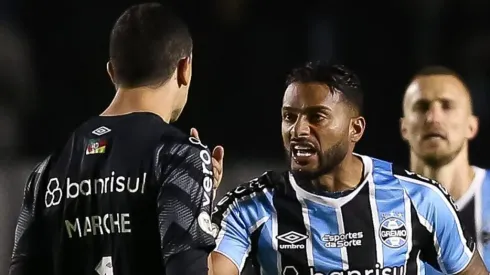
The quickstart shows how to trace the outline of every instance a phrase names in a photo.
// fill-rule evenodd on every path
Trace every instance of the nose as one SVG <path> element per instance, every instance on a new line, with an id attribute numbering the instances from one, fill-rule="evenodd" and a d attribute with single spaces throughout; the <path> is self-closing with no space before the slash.
<path id="1" fill-rule="evenodd" d="M 443 113 L 442 106 L 439 105 L 441 104 L 436 103 L 434 104 L 432 104 L 428 110 L 426 115 L 426 119 L 428 123 L 439 123 L 443 117 Z"/>
<path id="2" fill-rule="evenodd" d="M 310 134 L 310 127 L 307 119 L 305 116 L 301 115 L 302 116 L 299 116 L 292 128 L 292 137 L 308 137 Z"/>

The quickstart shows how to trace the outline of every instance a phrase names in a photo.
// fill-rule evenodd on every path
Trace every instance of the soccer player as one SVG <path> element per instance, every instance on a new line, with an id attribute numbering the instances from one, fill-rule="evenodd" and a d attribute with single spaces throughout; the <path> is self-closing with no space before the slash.
<path id="1" fill-rule="evenodd" d="M 208 255 L 215 245 L 210 219 L 213 196 L 213 161 L 209 150 L 197 138 L 186 135 L 169 124 L 177 119 L 185 105 L 191 80 L 192 40 L 186 26 L 171 10 L 159 4 L 144 4 L 130 7 L 119 17 L 111 33 L 108 72 L 117 90 L 114 100 L 101 115 L 90 119 L 74 131 L 68 141 L 35 168 L 28 181 L 22 208 L 16 231 L 14 248 L 9 275 L 49 274 L 54 275 L 69 274 L 73 275 L 208 274 Z M 215 148 L 215 161 L 222 161 L 223 148 Z"/>
<path id="2" fill-rule="evenodd" d="M 403 139 L 407 141 L 410 146 L 410 169 L 426 177 L 435 179 L 443 185 L 455 200 L 461 215 L 461 220 L 471 237 L 476 241 L 477 247 L 487 266 L 490 266 L 490 248 L 489 243 L 490 217 L 487 212 L 490 208 L 490 177 L 489 171 L 470 165 L 468 157 L 468 142 L 477 135 L 478 125 L 478 120 L 473 113 L 470 93 L 460 77 L 453 71 L 445 67 L 436 66 L 424 68 L 414 76 L 405 93 L 403 104 L 403 118 L 401 118 L 401 132 Z"/>
<path id="3" fill-rule="evenodd" d="M 403 169 L 397 168 L 388 162 L 370 157 L 353 153 L 355 145 L 362 137 L 366 124 L 362 114 L 362 90 L 357 76 L 346 67 L 310 63 L 305 66 L 294 70 L 288 79 L 282 107 L 282 133 L 284 145 L 290 164 L 289 171 L 282 173 L 269 172 L 229 192 L 218 202 L 212 218 L 215 226 L 219 228 L 215 250 L 212 255 L 214 275 L 235 275 L 240 273 L 247 259 L 251 259 L 258 274 L 309 275 L 376 275 L 425 274 L 423 261 L 438 265 L 448 274 L 480 275 L 488 273 L 471 239 L 467 238 L 458 218 L 451 198 L 437 182 Z"/>

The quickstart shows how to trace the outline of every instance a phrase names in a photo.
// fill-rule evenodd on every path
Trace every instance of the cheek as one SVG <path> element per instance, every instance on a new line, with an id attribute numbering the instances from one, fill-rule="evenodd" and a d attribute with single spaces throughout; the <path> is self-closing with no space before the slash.
<path id="1" fill-rule="evenodd" d="M 462 122 L 450 122 L 449 126 L 450 132 L 449 131 L 450 136 L 457 138 L 462 138 L 466 135 L 468 126 L 466 123 Z"/>
<path id="2" fill-rule="evenodd" d="M 290 134 L 289 125 L 283 122 L 281 127 L 282 135 L 283 142 L 285 146 L 289 147 L 290 138 Z"/>
<path id="3" fill-rule="evenodd" d="M 348 135 L 349 129 L 348 127 L 343 127 L 334 129 L 330 128 L 316 129 L 315 132 L 319 142 L 322 149 L 325 150 L 345 139 L 348 139 Z"/>
<path id="4" fill-rule="evenodd" d="M 408 135 L 415 135 L 419 134 L 424 126 L 424 120 L 422 119 L 416 118 L 412 118 L 406 121 L 408 122 L 405 124 L 406 130 Z"/>

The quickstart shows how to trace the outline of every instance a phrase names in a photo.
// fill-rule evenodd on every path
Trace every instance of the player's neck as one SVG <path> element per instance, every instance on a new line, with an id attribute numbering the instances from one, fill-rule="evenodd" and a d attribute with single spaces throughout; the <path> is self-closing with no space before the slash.
<path id="1" fill-rule="evenodd" d="M 469 163 L 468 156 L 468 150 L 465 148 L 449 163 L 440 167 L 433 167 L 426 164 L 423 160 L 419 158 L 411 151 L 411 170 L 421 175 L 435 180 L 442 184 L 446 188 L 453 198 L 457 200 L 467 192 L 474 178 L 474 171 Z"/>
<path id="2" fill-rule="evenodd" d="M 360 183 L 363 176 L 363 163 L 361 159 L 351 153 L 349 153 L 340 164 L 329 173 L 323 175 L 319 177 L 317 183 L 325 189 L 330 192 L 335 192 L 342 191 L 354 188 Z"/>
<path id="3" fill-rule="evenodd" d="M 137 112 L 148 112 L 153 113 L 161 117 L 165 122 L 169 123 L 172 115 L 174 103 L 175 93 L 170 91 L 162 91 L 166 88 L 163 86 L 157 89 L 153 89 L 145 87 L 140 87 L 131 89 L 123 88 L 118 88 L 115 97 L 111 103 L 101 115 L 104 116 L 111 116 L 122 115 Z"/>

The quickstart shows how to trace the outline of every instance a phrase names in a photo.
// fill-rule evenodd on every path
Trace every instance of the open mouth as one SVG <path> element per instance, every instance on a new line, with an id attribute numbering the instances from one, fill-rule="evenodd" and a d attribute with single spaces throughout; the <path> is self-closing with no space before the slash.
<path id="1" fill-rule="evenodd" d="M 310 157 L 316 154 L 318 152 L 317 151 L 313 145 L 307 143 L 303 143 L 301 144 L 294 144 L 291 146 L 292 150 L 291 149 L 292 154 L 295 159 L 301 158 L 302 159 Z"/>

